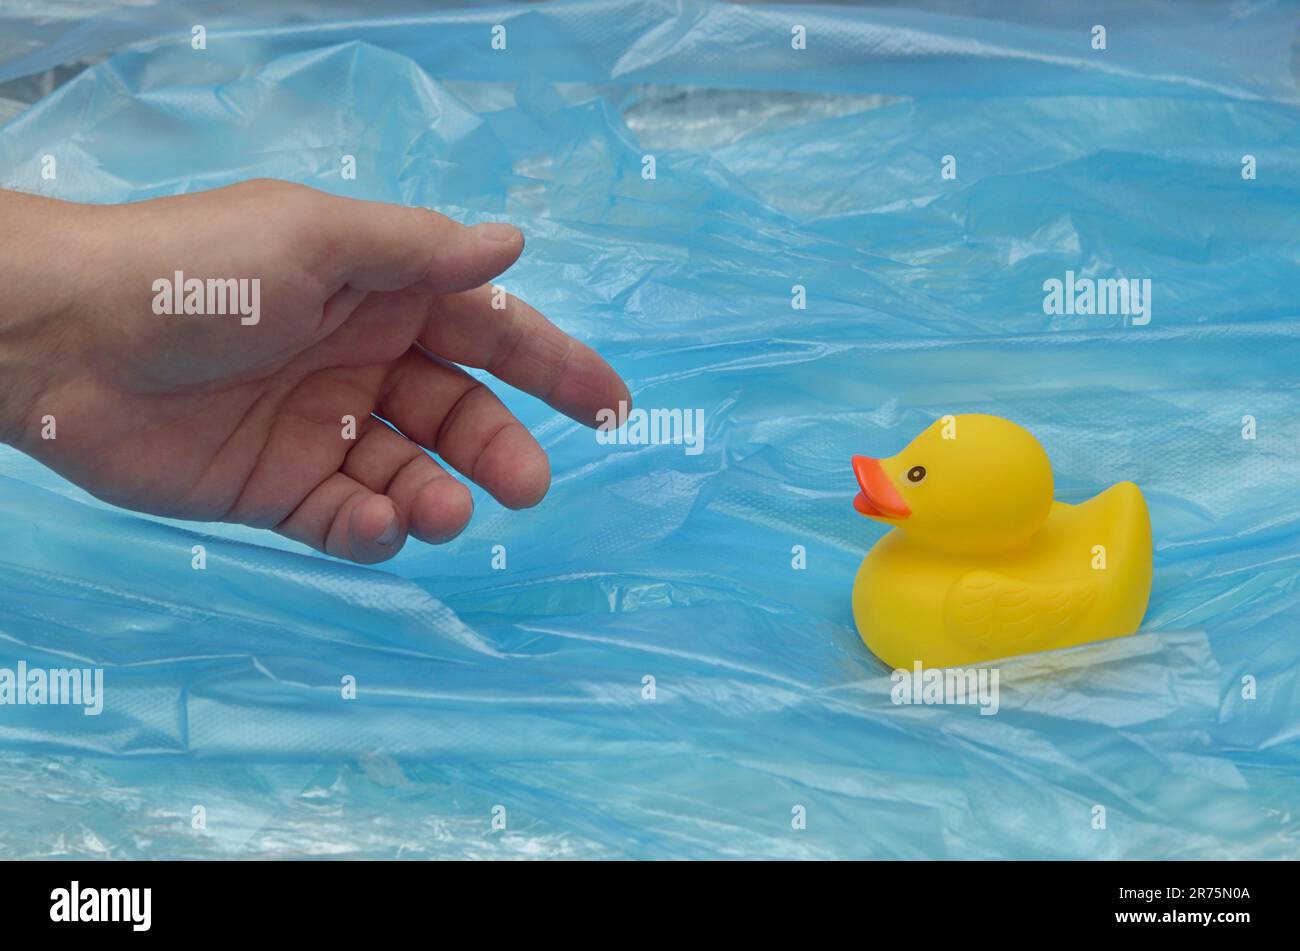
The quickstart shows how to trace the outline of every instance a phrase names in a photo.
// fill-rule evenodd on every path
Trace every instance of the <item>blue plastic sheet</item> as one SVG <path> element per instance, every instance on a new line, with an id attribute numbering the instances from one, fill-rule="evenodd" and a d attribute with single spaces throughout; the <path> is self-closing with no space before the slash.
<path id="1" fill-rule="evenodd" d="M 109 508 L 10 450 L 0 456 L 0 666 L 103 666 L 106 703 L 97 718 L 72 707 L 0 707 L 0 853 L 7 856 L 794 857 L 1297 857 L 1300 853 L 1300 506 L 1300 321 L 1300 118 L 1293 53 L 1300 13 L 1287 5 L 1093 7 L 1089 14 L 1037 4 L 904 9 L 607 2 L 496 7 L 333 22 L 325 7 L 276 24 L 234 5 L 110 10 L 76 29 L 15 31 L 0 81 L 111 53 L 0 130 L 0 175 L 6 185 L 95 203 L 135 200 L 272 175 L 355 196 L 434 206 L 464 220 L 508 219 L 526 231 L 529 249 L 501 283 L 605 354 L 630 382 L 638 406 L 704 411 L 703 445 L 610 445 L 528 398 L 500 391 L 551 453 L 555 486 L 540 508 L 510 514 L 476 491 L 477 517 L 465 535 L 438 549 L 413 542 L 381 568 L 348 566 L 247 528 L 166 522 Z M 1150 611 L 1137 637 L 1000 664 L 1000 708 L 894 705 L 889 673 L 858 641 L 848 607 L 854 570 L 881 530 L 852 512 L 851 454 L 892 454 L 939 414 L 991 411 L 1028 425 L 1049 450 L 1061 499 L 1076 502 L 1123 478 L 1142 485 L 1152 511 L 1157 557 Z M 1150 319 L 1044 313 L 1044 281 L 1079 277 L 1151 279 Z M 188 23 L 211 21 L 205 52 L 191 49 Z M 357 180 L 339 178 L 341 155 L 358 156 Z M 40 177 L 45 154 L 58 157 L 57 181 Z M 190 567 L 195 544 L 207 546 L 207 570 Z M 1107 49 L 1092 49 L 1092 25 L 1106 26 Z M 506 51 L 489 45 L 496 24 L 507 27 Z M 806 27 L 807 49 L 792 49 L 792 26 Z"/>

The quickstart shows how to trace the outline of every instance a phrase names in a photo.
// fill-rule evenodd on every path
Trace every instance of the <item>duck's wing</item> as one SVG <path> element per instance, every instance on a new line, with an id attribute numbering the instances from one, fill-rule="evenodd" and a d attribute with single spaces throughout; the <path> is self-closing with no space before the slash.
<path id="1" fill-rule="evenodd" d="M 979 570 L 967 573 L 952 586 L 945 600 L 944 613 L 946 627 L 953 638 L 983 651 L 996 646 L 1000 656 L 1032 650 L 1039 643 L 1048 641 L 1090 607 L 1097 594 L 1098 585 L 1095 579 L 1064 582 L 1028 582 L 991 571 Z"/>

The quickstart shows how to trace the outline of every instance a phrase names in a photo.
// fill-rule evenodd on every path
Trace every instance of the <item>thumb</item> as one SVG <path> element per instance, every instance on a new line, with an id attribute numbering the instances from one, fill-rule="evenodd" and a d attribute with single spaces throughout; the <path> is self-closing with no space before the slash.
<path id="1" fill-rule="evenodd" d="M 496 222 L 466 226 L 429 209 L 344 198 L 322 193 L 320 244 L 327 257 L 326 266 L 340 283 L 365 291 L 393 291 L 419 287 L 434 293 L 451 293 L 477 288 L 505 271 L 518 259 L 524 244 L 522 232 L 510 225 Z"/>

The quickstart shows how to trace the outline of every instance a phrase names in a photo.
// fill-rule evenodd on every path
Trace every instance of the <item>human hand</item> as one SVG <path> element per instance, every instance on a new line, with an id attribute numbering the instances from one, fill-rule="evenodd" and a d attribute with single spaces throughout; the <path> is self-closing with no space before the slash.
<path id="1" fill-rule="evenodd" d="M 528 305 L 507 295 L 496 310 L 489 281 L 510 266 L 523 250 L 522 234 L 506 224 L 463 226 L 425 209 L 351 200 L 285 182 L 257 180 L 207 192 L 114 206 L 78 205 L 0 191 L 0 415 L 0 436 L 95 495 L 118 506 L 170 517 L 235 522 L 266 528 L 338 557 L 370 564 L 394 556 L 409 534 L 430 543 L 445 542 L 463 530 L 473 510 L 469 491 L 421 447 L 513 509 L 538 504 L 550 485 L 549 461 L 538 443 L 491 391 L 454 364 L 481 368 L 589 426 L 599 410 L 629 399 L 625 384 L 594 351 L 564 334 Z M 178 273 L 187 278 L 260 281 L 260 297 L 245 293 L 248 314 L 158 315 L 155 306 L 173 295 L 154 284 Z M 355 439 L 345 438 L 344 416 L 356 418 Z M 56 439 L 41 438 L 47 416 L 54 419 Z"/>

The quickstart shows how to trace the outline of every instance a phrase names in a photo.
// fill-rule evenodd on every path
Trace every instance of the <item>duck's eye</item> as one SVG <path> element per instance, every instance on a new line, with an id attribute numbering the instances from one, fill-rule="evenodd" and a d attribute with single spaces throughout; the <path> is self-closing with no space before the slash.
<path id="1" fill-rule="evenodd" d="M 922 466 L 912 466 L 906 473 L 906 479 L 910 484 L 918 485 L 924 481 L 926 477 L 926 469 Z"/>

